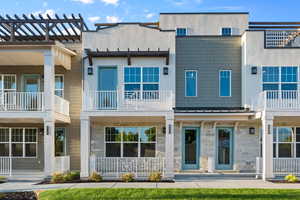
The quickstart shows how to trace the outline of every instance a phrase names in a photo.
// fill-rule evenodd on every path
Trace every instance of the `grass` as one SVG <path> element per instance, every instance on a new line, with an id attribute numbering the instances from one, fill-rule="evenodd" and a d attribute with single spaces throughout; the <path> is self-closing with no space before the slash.
<path id="1" fill-rule="evenodd" d="M 6 180 L 6 178 L 1 176 L 0 177 L 0 183 L 7 181 Z"/>
<path id="2" fill-rule="evenodd" d="M 253 199 L 276 200 L 278 199 L 283 200 L 291 200 L 300 199 L 300 190 L 262 189 L 128 189 L 122 188 L 118 189 L 116 188 L 108 189 L 94 188 L 92 189 L 71 189 L 51 190 L 45 191 L 40 193 L 40 200 L 88 200 L 117 199 L 157 199 L 161 200 L 182 199 L 191 199 L 220 200 L 248 200 Z"/>

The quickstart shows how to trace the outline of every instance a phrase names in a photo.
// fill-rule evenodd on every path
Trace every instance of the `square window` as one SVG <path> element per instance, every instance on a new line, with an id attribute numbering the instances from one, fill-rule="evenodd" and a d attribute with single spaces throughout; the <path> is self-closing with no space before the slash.
<path id="1" fill-rule="evenodd" d="M 177 28 L 176 31 L 176 35 L 179 36 L 186 36 L 187 34 L 187 28 Z"/>
<path id="2" fill-rule="evenodd" d="M 222 28 L 222 36 L 231 36 L 232 34 L 232 28 L 227 27 L 223 27 L 225 28 Z"/>
<path id="3" fill-rule="evenodd" d="M 124 143 L 123 146 L 123 157 L 138 157 L 138 143 Z"/>
<path id="4" fill-rule="evenodd" d="M 298 78 L 297 79 L 298 68 L 296 67 L 281 67 L 281 82 L 297 82 Z"/>
<path id="5" fill-rule="evenodd" d="M 11 129 L 12 133 L 12 142 L 23 142 L 23 129 L 21 128 L 13 128 L 15 129 Z"/>
<path id="6" fill-rule="evenodd" d="M 142 143 L 141 146 L 141 157 L 155 157 L 155 145 L 156 147 L 155 143 Z"/>
<path id="7" fill-rule="evenodd" d="M 141 82 L 141 68 L 139 67 L 125 67 L 124 72 L 124 79 L 126 83 L 130 82 L 133 83 L 137 82 Z"/>
<path id="8" fill-rule="evenodd" d="M 286 143 L 279 143 L 278 146 L 278 157 L 287 158 L 293 157 L 292 156 L 292 144 Z"/>
<path id="9" fill-rule="evenodd" d="M 296 146 L 296 157 L 299 158 L 300 158 L 300 143 L 297 143 Z"/>
<path id="10" fill-rule="evenodd" d="M 279 67 L 263 67 L 262 71 L 263 75 L 263 82 L 279 82 Z"/>
<path id="11" fill-rule="evenodd" d="M 15 157 L 22 157 L 23 155 L 23 144 L 17 143 L 12 143 L 12 156 Z"/>
<path id="12" fill-rule="evenodd" d="M 140 140 L 142 142 L 155 142 L 156 140 L 156 128 L 154 127 L 150 128 L 143 128 L 141 129 Z"/>
<path id="13" fill-rule="evenodd" d="M 131 142 L 138 141 L 139 133 L 138 128 L 124 128 L 123 133 L 123 141 L 129 141 Z"/>
<path id="14" fill-rule="evenodd" d="M 0 131 L 0 142 L 9 142 L 9 129 L 3 128 L 1 128 Z"/>
<path id="15" fill-rule="evenodd" d="M 109 142 L 120 142 L 121 140 L 121 128 L 109 127 L 107 127 L 105 133 L 105 140 Z"/>
<path id="16" fill-rule="evenodd" d="M 31 144 L 33 143 L 29 144 L 27 144 L 29 143 L 25 144 L 25 156 L 28 157 L 35 157 L 36 155 L 36 150 L 37 152 L 36 146 L 37 148 L 36 144 Z"/>
<path id="17" fill-rule="evenodd" d="M 121 155 L 121 144 L 119 143 L 106 143 L 106 157 L 120 157 Z"/>
<path id="18" fill-rule="evenodd" d="M 278 128 L 278 142 L 292 142 L 292 128 L 285 127 L 282 127 Z"/>
<path id="19" fill-rule="evenodd" d="M 9 156 L 9 144 L 7 143 L 0 143 L 0 157 L 4 157 Z"/>

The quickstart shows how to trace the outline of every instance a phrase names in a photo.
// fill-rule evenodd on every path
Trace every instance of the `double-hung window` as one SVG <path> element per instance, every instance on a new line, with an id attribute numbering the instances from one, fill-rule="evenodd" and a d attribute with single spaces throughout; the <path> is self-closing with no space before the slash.
<path id="1" fill-rule="evenodd" d="M 195 70 L 185 70 L 185 96 L 188 97 L 196 97 L 197 95 L 197 71 Z"/>
<path id="2" fill-rule="evenodd" d="M 176 31 L 176 35 L 179 36 L 186 36 L 187 34 L 187 28 L 177 28 Z"/>
<path id="3" fill-rule="evenodd" d="M 275 91 L 282 91 L 282 98 L 295 98 L 296 93 L 292 91 L 296 91 L 298 87 L 298 67 L 292 66 L 286 66 L 282 67 L 274 66 L 266 66 L 262 68 L 262 75 L 263 85 L 262 87 L 263 91 L 269 91 L 266 96 L 269 98 L 278 98 L 279 93 Z"/>
<path id="4" fill-rule="evenodd" d="M 231 70 L 221 70 L 219 73 L 219 96 L 222 97 L 230 97 L 231 95 Z"/>
<path id="5" fill-rule="evenodd" d="M 125 86 L 124 84 L 125 94 L 125 99 L 158 99 L 159 97 L 159 67 L 125 67 L 124 70 L 124 78 Z"/>
<path id="6" fill-rule="evenodd" d="M 0 74 L 0 105 L 3 104 L 4 104 L 4 93 L 11 92 L 16 92 L 16 75 L 12 74 Z"/>
<path id="7" fill-rule="evenodd" d="M 37 155 L 37 128 L 0 128 L 0 156 L 10 156 L 10 151 L 12 157 L 36 157 Z"/>
<path id="8" fill-rule="evenodd" d="M 59 75 L 55 75 L 55 95 L 62 97 L 64 97 L 64 75 L 60 74 Z"/>
<path id="9" fill-rule="evenodd" d="M 106 157 L 155 157 L 156 143 L 156 127 L 105 127 L 105 141 Z"/>

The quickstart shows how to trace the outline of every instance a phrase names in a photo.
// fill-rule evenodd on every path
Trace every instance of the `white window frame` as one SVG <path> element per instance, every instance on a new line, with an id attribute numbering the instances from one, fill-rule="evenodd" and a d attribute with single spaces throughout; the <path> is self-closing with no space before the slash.
<path id="1" fill-rule="evenodd" d="M 7 129 L 8 131 L 8 141 L 7 142 L 3 141 L 0 140 L 0 144 L 8 144 L 8 149 L 9 147 L 8 152 L 8 156 L 0 156 L 3 157 L 9 157 L 11 154 L 11 149 L 10 148 L 11 144 L 10 146 L 11 142 L 10 144 L 11 138 L 10 129 L 6 128 L 2 128 L 2 126 L 0 129 Z"/>
<path id="2" fill-rule="evenodd" d="M 152 158 L 157 157 L 157 150 L 158 130 L 159 130 L 157 126 L 106 126 L 104 128 L 104 157 L 106 157 L 106 144 L 107 144 L 111 143 L 120 144 L 120 157 L 117 158 L 131 158 L 129 157 L 124 157 L 124 154 L 123 149 L 124 143 L 138 143 L 138 156 L 134 158 Z M 138 136 L 138 141 L 128 141 L 124 142 L 123 139 L 123 135 L 121 135 L 121 141 L 116 141 L 118 142 L 112 141 L 106 141 L 106 128 L 121 128 L 122 130 L 126 128 L 137 128 L 139 133 Z M 141 129 L 144 128 L 151 128 L 154 127 L 156 130 L 155 140 L 154 142 L 141 142 L 140 139 Z M 142 143 L 145 144 L 155 144 L 155 156 L 153 157 L 141 157 L 141 145 Z"/>
<path id="3" fill-rule="evenodd" d="M 140 91 L 139 89 L 140 95 L 140 97 L 136 99 L 142 99 L 143 97 L 143 95 L 142 95 L 144 91 L 149 91 L 147 90 L 143 90 L 143 85 L 146 84 L 158 84 L 158 90 L 156 91 L 160 92 L 160 88 L 161 86 L 160 81 L 161 83 L 160 67 L 158 66 L 124 66 L 123 71 L 123 86 L 124 92 L 126 92 L 125 87 L 126 84 L 133 84 L 131 85 L 139 84 L 140 86 Z M 125 79 L 125 69 L 127 68 L 140 68 L 141 70 L 140 69 L 141 74 L 141 78 L 140 82 L 126 82 Z M 158 74 L 159 78 L 158 82 L 144 82 L 143 79 L 143 69 L 145 68 L 158 68 Z"/>
<path id="4" fill-rule="evenodd" d="M 55 93 L 57 91 L 61 91 L 62 93 L 62 98 L 64 98 L 64 94 L 65 82 L 64 74 L 55 74 L 55 78 L 58 77 L 62 77 L 62 89 L 56 89 L 55 87 Z"/>
<path id="5" fill-rule="evenodd" d="M 198 97 L 198 70 L 184 70 L 185 84 L 185 97 Z M 186 73 L 188 72 L 194 72 L 196 73 L 196 77 L 195 90 L 196 90 L 195 92 L 195 96 L 187 96 L 187 88 L 186 90 L 187 86 L 187 78 Z"/>
<path id="6" fill-rule="evenodd" d="M 187 36 L 189 35 L 188 30 L 188 28 L 186 27 L 176 27 L 176 36 L 184 36 L 182 37 Z M 178 31 L 177 33 L 178 29 L 185 29 L 186 33 L 186 35 L 178 35 Z"/>
<path id="7" fill-rule="evenodd" d="M 20 127 L 1 127 L 0 129 L 8 129 L 9 131 L 9 156 L 6 157 L 19 158 L 37 158 L 38 156 L 38 128 L 32 127 L 28 127 L 24 128 Z M 25 139 L 25 130 L 27 129 L 32 129 L 36 130 L 36 141 L 34 142 L 26 142 Z M 12 129 L 22 129 L 22 142 L 13 142 L 12 139 Z M 22 151 L 23 155 L 21 156 L 13 156 L 12 153 L 12 144 L 22 144 Z M 26 144 L 35 144 L 36 146 L 36 156 L 26 156 Z M 7 143 L 6 141 L 5 143 Z"/>
<path id="8" fill-rule="evenodd" d="M 0 94 L 6 92 L 16 92 L 17 88 L 17 78 L 16 74 L 0 74 L 0 75 L 2 79 L 2 86 L 0 86 Z M 4 77 L 7 76 L 14 77 L 15 81 L 16 88 L 12 89 L 5 89 L 4 86 Z M 1 81 L 0 83 L 1 85 Z"/>
<path id="9" fill-rule="evenodd" d="M 219 70 L 219 97 L 232 97 L 232 70 Z M 229 88 L 229 96 L 222 96 L 221 93 L 221 72 L 226 72 L 226 71 L 230 72 Z"/>
<path id="10" fill-rule="evenodd" d="M 296 84 L 297 86 L 297 90 L 299 90 L 300 88 L 300 74 L 299 70 L 300 72 L 300 67 L 298 65 L 294 65 L 288 66 L 287 65 L 283 66 L 268 65 L 265 65 L 261 66 L 261 91 L 265 91 L 263 89 L 263 85 L 266 84 L 278 84 L 278 91 L 282 91 L 282 84 Z M 264 82 L 263 79 L 263 68 L 265 67 L 277 67 L 279 70 L 279 75 L 278 73 L 279 78 L 278 82 Z M 297 81 L 295 82 L 282 82 L 281 72 L 281 68 L 285 68 L 283 67 L 297 67 Z"/>
<path id="11" fill-rule="evenodd" d="M 233 28 L 231 27 L 221 27 L 220 32 L 221 37 L 222 36 L 226 36 L 224 37 L 228 36 L 232 36 L 233 34 Z M 227 28 L 231 30 L 231 34 L 229 35 L 223 35 L 223 29 L 226 29 Z"/>

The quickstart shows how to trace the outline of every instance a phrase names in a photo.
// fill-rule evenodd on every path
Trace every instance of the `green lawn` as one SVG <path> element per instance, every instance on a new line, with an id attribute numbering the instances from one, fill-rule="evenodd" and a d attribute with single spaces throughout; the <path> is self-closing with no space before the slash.
<path id="1" fill-rule="evenodd" d="M 300 199 L 300 190 L 284 190 L 262 189 L 122 189 L 103 189 L 97 188 L 95 189 L 73 189 L 51 190 L 45 191 L 40 194 L 40 200 L 85 200 L 120 199 L 136 199 L 140 200 L 147 199 L 192 199 L 221 200 L 225 199 L 229 200 L 250 200 L 254 199 L 275 200 L 279 199 L 282 200 L 289 200 Z"/>

